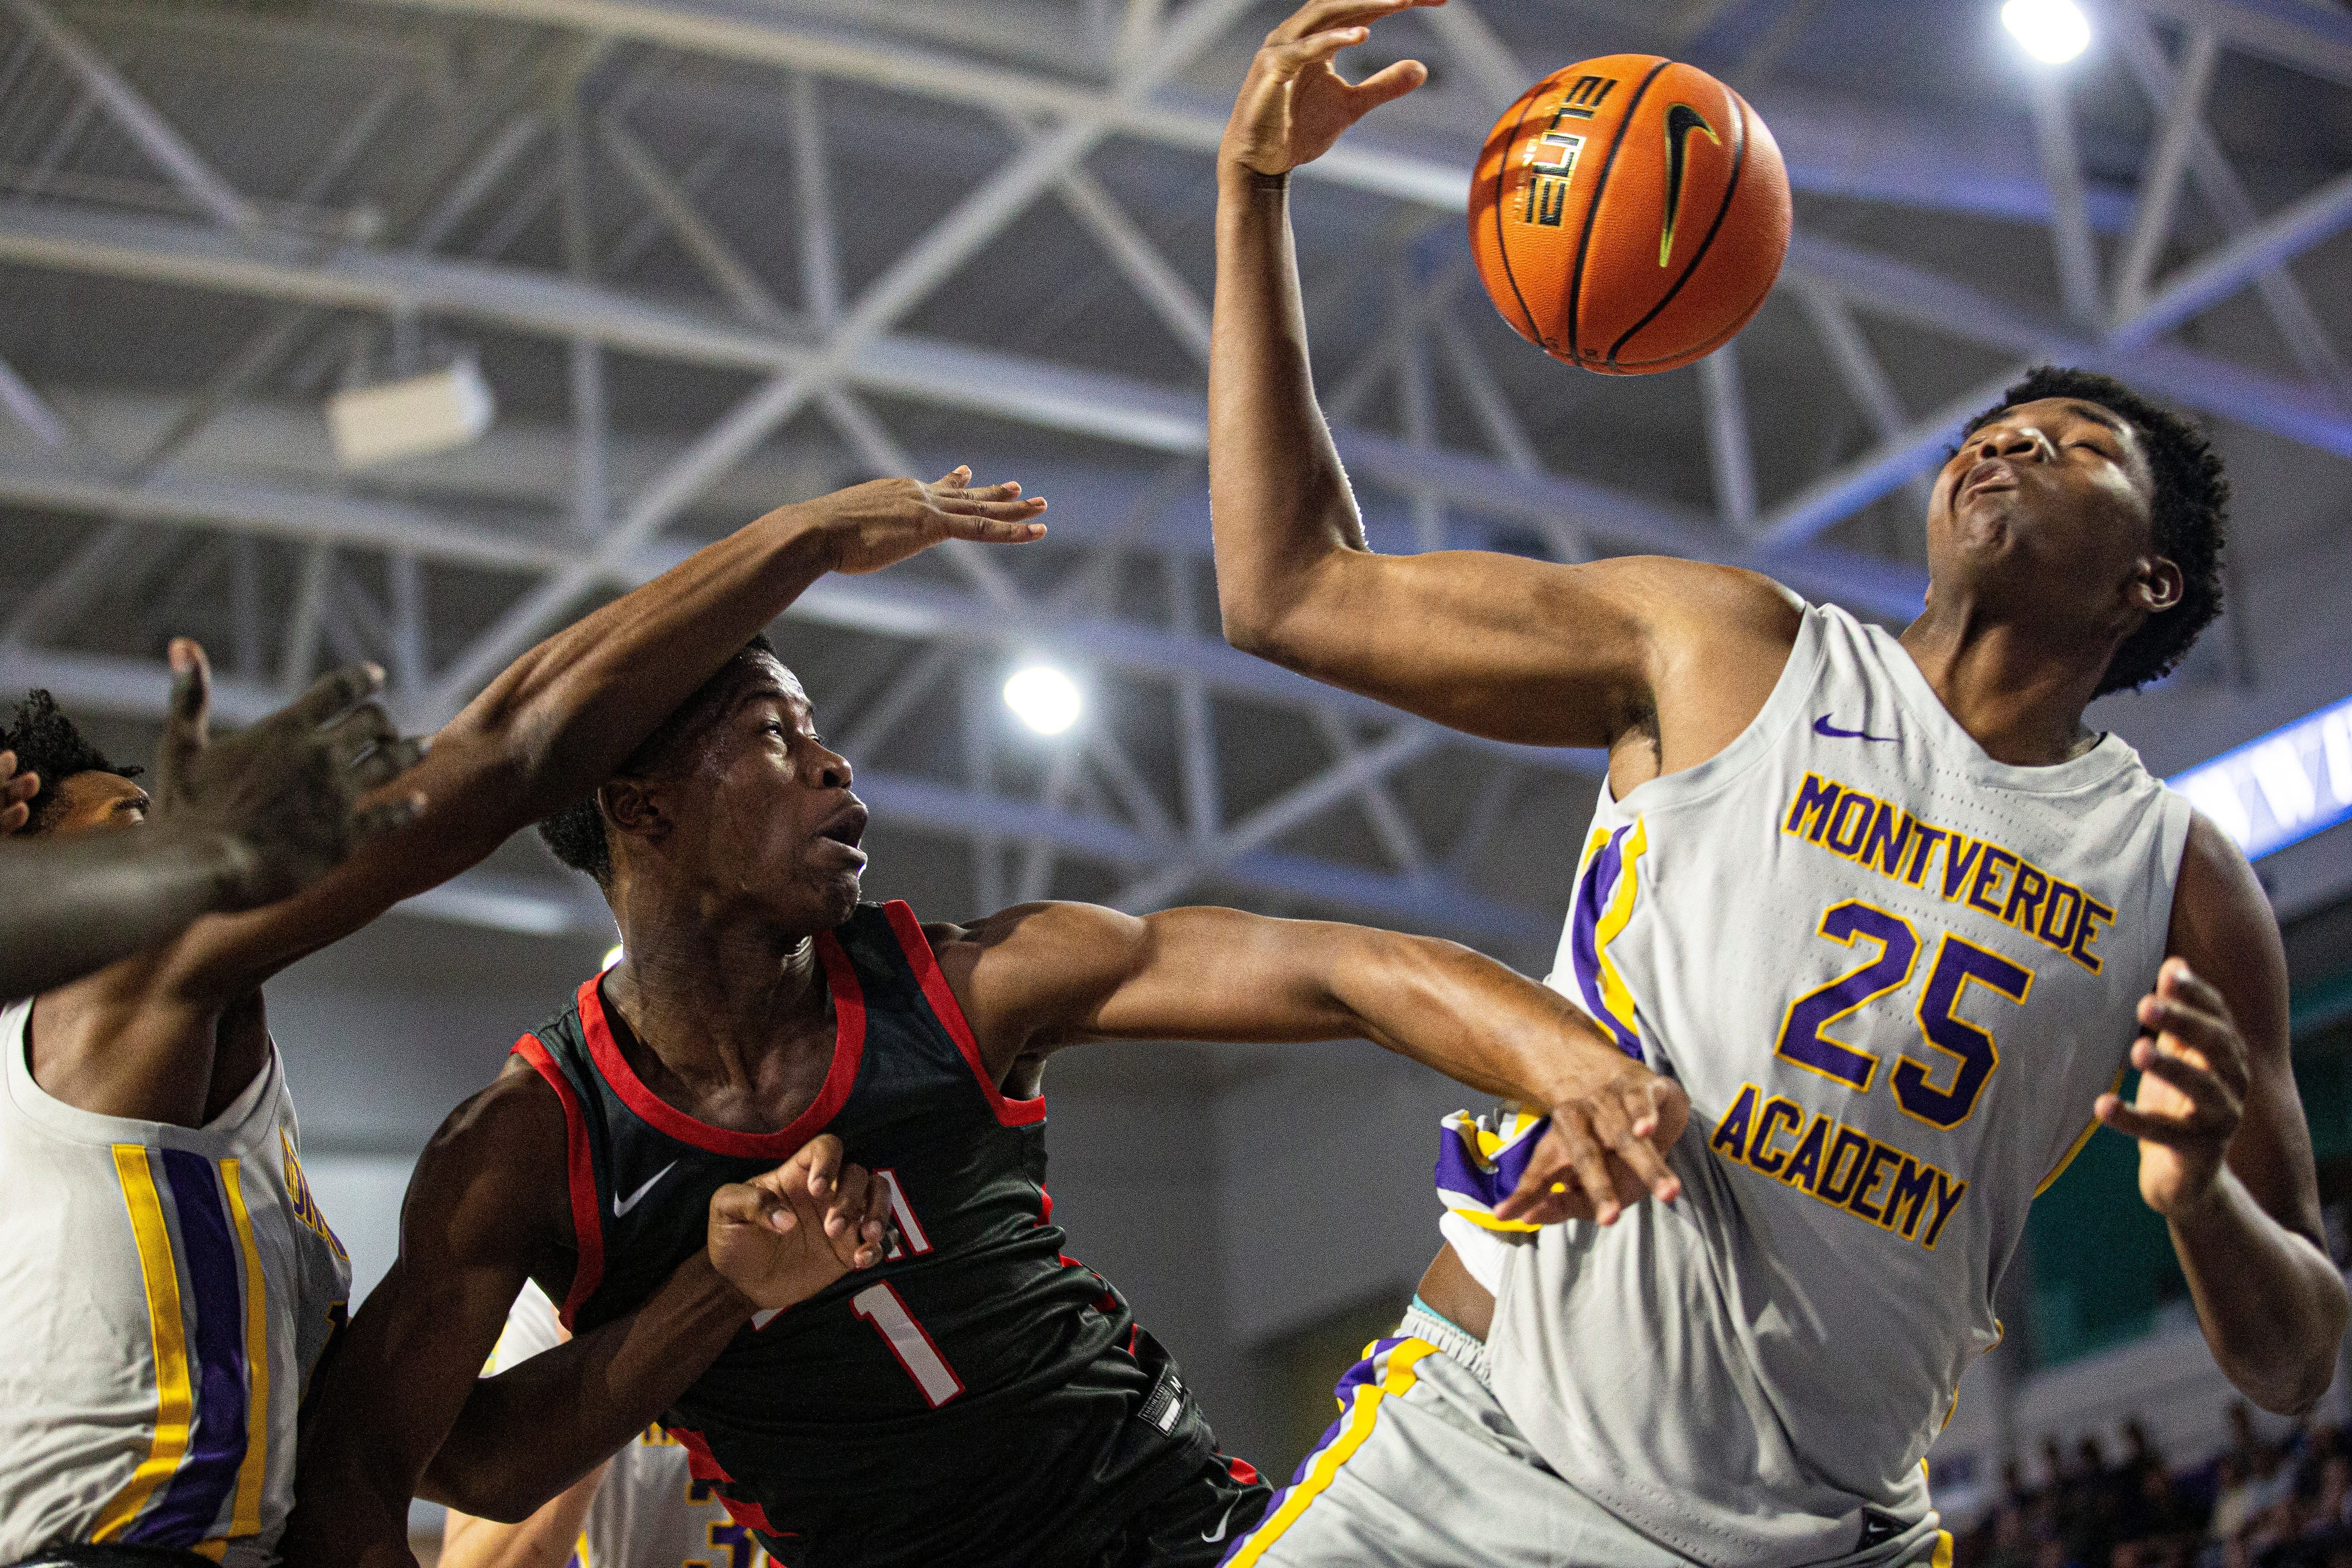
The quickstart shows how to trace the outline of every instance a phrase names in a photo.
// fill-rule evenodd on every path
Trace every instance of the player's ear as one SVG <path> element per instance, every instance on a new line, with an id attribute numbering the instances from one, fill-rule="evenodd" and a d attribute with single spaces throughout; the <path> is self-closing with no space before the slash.
<path id="1" fill-rule="evenodd" d="M 2184 577 L 2179 566 L 2170 560 L 2159 556 L 2141 560 L 2126 591 L 2133 606 L 2148 614 L 2159 613 L 2174 607 L 2180 602 L 2185 589 Z"/>
<path id="2" fill-rule="evenodd" d="M 656 843 L 667 836 L 670 825 L 662 809 L 658 790 L 647 780 L 624 777 L 608 781 L 597 793 L 605 817 L 614 831 Z"/>

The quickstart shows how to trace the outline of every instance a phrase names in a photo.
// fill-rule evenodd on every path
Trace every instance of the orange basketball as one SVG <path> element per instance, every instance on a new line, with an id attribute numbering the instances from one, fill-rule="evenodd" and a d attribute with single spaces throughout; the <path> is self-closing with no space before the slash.
<path id="1" fill-rule="evenodd" d="M 1686 364 L 1721 346 L 1749 321 L 1772 286 L 1789 245 L 1792 213 L 1785 166 L 1769 130 L 1740 96 L 1698 68 L 1650 55 L 1613 55 L 1570 65 L 1539 81 L 1496 122 L 1480 155 L 1470 196 L 1469 234 L 1477 269 L 1495 305 L 1519 333 L 1560 360 L 1605 374 L 1644 374 Z"/>

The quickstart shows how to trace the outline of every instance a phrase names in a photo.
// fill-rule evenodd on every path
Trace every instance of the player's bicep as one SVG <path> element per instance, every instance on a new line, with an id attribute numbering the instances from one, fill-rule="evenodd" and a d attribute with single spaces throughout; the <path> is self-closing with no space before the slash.
<path id="1" fill-rule="evenodd" d="M 562 1113 L 542 1086 L 509 1077 L 453 1110 L 421 1156 L 403 1205 L 399 1258 L 355 1314 L 331 1361 L 321 1369 L 313 1437 L 306 1446 L 306 1471 L 319 1485 L 359 1488 L 404 1500 L 451 1426 L 500 1333 L 533 1257 L 543 1248 L 536 1199 L 546 1176 L 551 1130 L 558 1182 L 562 1167 Z"/>
<path id="2" fill-rule="evenodd" d="M 1569 566 L 1490 552 L 1440 552 L 1402 557 L 1342 550 L 1319 560 L 1305 590 L 1263 625 L 1227 628 L 1235 644 L 1320 680 L 1372 697 L 1457 730 L 1510 742 L 1568 747 L 1606 747 L 1653 702 L 1653 679 L 1666 642 L 1702 608 L 1727 646 L 1739 642 L 1744 620 L 1778 621 L 1788 614 L 1785 600 L 1761 578 L 1706 564 L 1661 557 L 1625 557 Z"/>

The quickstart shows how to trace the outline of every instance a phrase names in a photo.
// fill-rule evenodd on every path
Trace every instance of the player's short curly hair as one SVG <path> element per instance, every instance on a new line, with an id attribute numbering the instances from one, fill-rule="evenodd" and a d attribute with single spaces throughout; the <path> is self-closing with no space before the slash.
<path id="1" fill-rule="evenodd" d="M 1971 435 L 2013 405 L 2043 399 L 2066 398 L 2095 403 L 2123 417 L 2137 430 L 2153 475 L 2152 531 L 2156 552 L 2175 563 L 2183 576 L 2182 597 L 2173 608 L 2152 616 L 2116 649 L 2095 694 L 2136 689 L 2169 673 L 2223 608 L 2221 559 L 2225 546 L 2231 488 L 2221 459 L 2203 433 L 2188 421 L 2151 403 L 2109 375 L 2079 369 L 2042 365 L 2006 390 L 2000 403 L 1972 419 L 1964 435 Z"/>
<path id="2" fill-rule="evenodd" d="M 751 639 L 657 726 L 616 771 L 616 776 L 657 773 L 697 740 L 718 716 L 720 701 L 734 672 L 747 660 L 759 656 L 776 658 L 772 642 L 761 633 Z M 614 870 L 604 820 L 593 791 L 587 797 L 538 823 L 536 831 L 561 863 L 593 876 L 601 887 L 609 889 Z"/>
<path id="3" fill-rule="evenodd" d="M 26 832 L 37 834 L 50 826 L 60 803 L 57 787 L 77 773 L 98 772 L 132 779 L 145 771 L 137 765 L 116 765 L 81 733 L 74 722 L 58 708 L 50 690 L 34 688 L 16 707 L 11 725 L 0 738 L 0 751 L 14 752 L 17 774 L 37 773 L 38 788 L 29 802 L 30 815 Z"/>

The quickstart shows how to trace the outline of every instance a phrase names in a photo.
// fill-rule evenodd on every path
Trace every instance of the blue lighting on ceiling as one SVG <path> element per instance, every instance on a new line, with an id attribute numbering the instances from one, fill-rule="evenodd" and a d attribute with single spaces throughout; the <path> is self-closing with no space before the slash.
<path id="1" fill-rule="evenodd" d="M 2234 839 L 2250 858 L 2257 859 L 2352 817 L 2352 698 L 2346 698 L 2167 780 Z"/>

